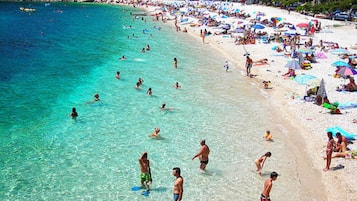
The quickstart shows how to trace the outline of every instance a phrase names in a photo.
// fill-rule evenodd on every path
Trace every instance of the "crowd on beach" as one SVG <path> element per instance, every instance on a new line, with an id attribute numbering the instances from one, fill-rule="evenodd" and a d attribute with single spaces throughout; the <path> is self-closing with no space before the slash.
<path id="1" fill-rule="evenodd" d="M 245 47 L 245 45 L 264 44 L 270 44 L 274 42 L 275 46 L 272 50 L 273 54 L 297 61 L 297 67 L 289 67 L 287 73 L 280 73 L 279 77 L 283 79 L 294 79 L 298 76 L 296 70 L 311 70 L 318 61 L 319 56 L 316 52 L 327 54 L 337 50 L 346 50 L 345 52 L 338 54 L 341 61 L 345 60 L 352 72 L 356 69 L 357 62 L 355 53 L 348 52 L 346 47 L 341 47 L 338 42 L 332 42 L 321 40 L 315 41 L 314 34 L 324 31 L 321 21 L 311 21 L 301 28 L 297 28 L 296 24 L 288 23 L 289 22 L 279 23 L 279 19 L 272 20 L 264 19 L 264 12 L 258 12 L 254 16 L 241 11 L 232 12 L 223 9 L 221 4 L 207 5 L 199 10 L 195 9 L 182 10 L 188 6 L 194 8 L 198 2 L 190 2 L 186 3 L 182 2 L 166 5 L 157 3 L 133 4 L 133 2 L 126 2 L 122 1 L 118 3 L 140 6 L 158 6 L 165 7 L 165 11 L 156 12 L 153 16 L 153 20 L 159 21 L 160 20 L 164 23 L 171 19 L 167 13 L 181 13 L 172 18 L 176 31 L 181 31 L 181 26 L 183 26 L 182 32 L 189 32 L 193 29 L 199 29 L 199 37 L 201 37 L 203 44 L 207 44 L 206 37 L 222 35 L 233 39 L 235 45 Z M 327 132 L 328 141 L 324 158 L 326 161 L 325 172 L 331 169 L 331 162 L 333 158 L 357 158 L 357 151 L 347 147 L 354 139 L 348 139 L 339 132 Z M 338 105 L 334 109 L 326 93 L 319 92 L 323 86 L 319 85 L 306 90 L 304 100 L 309 100 L 313 97 L 313 102 L 320 106 L 328 107 L 332 114 L 337 114 Z M 152 182 L 150 164 L 147 152 L 143 152 L 139 158 L 140 170 L 140 182 L 148 191 Z M 251 72 L 252 67 L 270 66 L 269 58 L 261 58 L 253 60 L 254 55 L 246 52 L 245 59 L 245 64 L 246 76 L 253 79 L 256 75 Z M 333 76 L 348 79 L 350 83 L 344 84 L 335 91 L 343 91 L 349 93 L 357 90 L 357 86 L 354 81 L 353 74 L 348 75 L 340 73 L 343 66 L 338 66 Z M 173 192 L 174 196 L 174 200 L 181 200 L 183 196 L 183 179 L 180 168 L 176 167 L 172 169 L 175 179 Z M 193 156 L 192 160 L 198 157 L 200 160 L 200 169 L 204 171 L 208 162 L 208 156 L 210 151 L 205 141 L 201 139 L 200 143 L 202 147 L 197 154 Z M 275 172 L 271 172 L 270 178 L 266 179 L 260 200 L 270 200 L 270 191 L 272 187 L 272 182 L 276 180 L 279 175 Z M 254 161 L 259 175 L 267 159 L 272 156 L 271 152 L 267 152 Z M 241 24 L 241 26 L 233 25 L 224 27 L 223 19 L 227 20 L 227 18 L 233 18 Z M 153 132 L 148 136 L 151 138 L 160 138 L 160 128 L 155 128 Z M 263 80 L 263 89 L 270 89 L 273 81 L 269 80 Z M 270 33 L 266 31 L 259 30 L 258 25 L 266 27 L 274 28 L 275 32 Z M 144 80 L 140 77 L 135 86 L 136 89 L 140 89 Z M 269 130 L 264 137 L 267 141 L 273 141 Z M 162 103 L 160 110 L 167 110 L 174 109 L 166 107 L 166 103 Z M 73 107 L 71 116 L 75 118 L 79 115 Z M 172 85 L 177 89 L 182 88 L 178 81 Z M 229 72 L 230 66 L 227 61 L 224 65 L 225 70 Z M 178 68 L 178 60 L 174 57 L 174 69 Z M 147 89 L 147 95 L 152 95 L 152 88 Z M 116 79 L 120 80 L 120 71 L 115 74 Z M 99 94 L 95 94 L 94 102 L 99 100 Z M 357 119 L 348 119 L 353 124 L 357 123 Z M 141 51 L 150 51 L 149 45 Z M 120 60 L 125 60 L 124 54 Z M 191 22 L 186 25 L 187 19 Z M 336 135 L 337 141 L 332 138 Z M 288 35 L 284 33 L 290 31 Z M 217 29 L 220 25 L 222 28 Z"/>

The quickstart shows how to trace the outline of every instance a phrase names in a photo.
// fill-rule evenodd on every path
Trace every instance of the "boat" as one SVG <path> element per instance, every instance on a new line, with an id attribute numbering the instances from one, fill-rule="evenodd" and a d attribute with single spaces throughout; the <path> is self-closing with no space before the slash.
<path id="1" fill-rule="evenodd" d="M 19 9 L 24 12 L 35 12 L 36 10 L 37 9 L 31 8 L 20 7 Z"/>

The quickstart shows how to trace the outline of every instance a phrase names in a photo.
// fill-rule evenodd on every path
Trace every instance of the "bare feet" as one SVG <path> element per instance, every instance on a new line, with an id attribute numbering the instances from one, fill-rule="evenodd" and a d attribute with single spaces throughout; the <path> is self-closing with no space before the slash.
<path id="1" fill-rule="evenodd" d="M 324 168 L 323 171 L 325 172 L 329 170 L 329 168 Z"/>

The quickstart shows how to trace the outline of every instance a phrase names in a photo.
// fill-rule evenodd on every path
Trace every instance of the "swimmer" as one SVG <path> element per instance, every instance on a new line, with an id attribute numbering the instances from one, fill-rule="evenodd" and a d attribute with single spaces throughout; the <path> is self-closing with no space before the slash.
<path id="1" fill-rule="evenodd" d="M 147 95 L 151 96 L 152 94 L 152 88 L 151 87 L 147 90 L 146 94 L 147 92 Z"/>
<path id="2" fill-rule="evenodd" d="M 142 78 L 138 78 L 138 82 L 140 82 L 140 85 L 143 84 L 144 80 Z"/>
<path id="3" fill-rule="evenodd" d="M 135 86 L 136 89 L 140 89 L 140 87 L 141 83 L 138 81 Z"/>
<path id="4" fill-rule="evenodd" d="M 126 59 L 125 55 L 121 55 L 123 56 L 119 59 L 122 60 L 126 60 Z"/>
<path id="5" fill-rule="evenodd" d="M 267 130 L 263 138 L 264 138 L 268 141 L 272 141 L 272 135 L 269 130 Z"/>
<path id="6" fill-rule="evenodd" d="M 74 119 L 79 116 L 78 115 L 78 114 L 75 107 L 73 107 L 72 109 L 72 113 L 71 111 L 70 116 Z"/>
<path id="7" fill-rule="evenodd" d="M 174 58 L 174 68 L 177 69 L 177 62 L 178 64 L 177 58 Z"/>
<path id="8" fill-rule="evenodd" d="M 181 84 L 180 86 L 179 82 L 177 82 L 172 86 L 175 87 L 177 89 L 181 89 Z"/>
<path id="9" fill-rule="evenodd" d="M 116 76 L 116 79 L 120 79 L 120 71 L 117 71 L 116 74 L 115 78 Z"/>
<path id="10" fill-rule="evenodd" d="M 261 175 L 261 171 L 267 158 L 270 157 L 271 157 L 271 152 L 266 152 L 266 153 L 256 160 L 255 163 L 257 168 L 256 172 L 257 171 L 259 175 Z"/>
<path id="11" fill-rule="evenodd" d="M 141 52 L 144 53 L 145 53 L 145 48 L 142 48 Z"/>
<path id="12" fill-rule="evenodd" d="M 149 135 L 149 137 L 154 138 L 159 138 L 160 136 L 159 137 L 160 128 L 155 128 L 153 132 Z"/>
<path id="13" fill-rule="evenodd" d="M 146 51 L 149 51 L 151 49 L 149 45 L 146 46 Z"/>
<path id="14" fill-rule="evenodd" d="M 94 93 L 94 102 L 99 101 L 100 100 L 99 95 L 97 92 L 95 95 Z"/>
<path id="15" fill-rule="evenodd" d="M 166 107 L 166 103 L 163 103 L 160 108 L 162 110 L 172 110 L 175 108 L 168 108 Z"/>

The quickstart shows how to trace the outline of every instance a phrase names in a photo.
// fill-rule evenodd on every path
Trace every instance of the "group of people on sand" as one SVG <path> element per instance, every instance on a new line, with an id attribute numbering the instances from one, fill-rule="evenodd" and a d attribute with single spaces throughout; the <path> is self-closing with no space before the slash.
<path id="1" fill-rule="evenodd" d="M 153 181 L 151 172 L 150 161 L 148 158 L 148 154 L 147 152 L 143 152 L 139 158 L 138 161 L 139 161 L 140 171 L 140 181 L 143 189 L 144 188 L 148 190 L 146 191 L 150 191 L 151 189 L 150 187 Z M 183 188 L 184 180 L 182 176 L 181 175 L 181 169 L 178 167 L 173 167 L 172 172 L 173 176 L 176 177 L 173 187 L 173 200 L 176 201 L 181 201 L 183 196 Z M 200 161 L 200 170 L 205 171 L 207 165 L 209 160 L 210 149 L 209 148 L 206 144 L 205 140 L 204 139 L 200 141 L 201 148 L 198 153 L 193 156 L 192 159 L 193 160 L 198 157 Z M 148 136 L 150 137 L 155 137 L 155 138 L 159 137 L 160 128 L 155 128 L 154 132 L 153 133 Z"/>
<path id="2" fill-rule="evenodd" d="M 327 171 L 331 169 L 330 168 L 332 158 L 342 157 L 347 158 L 352 158 L 357 159 L 357 150 L 353 151 L 354 150 L 349 150 L 347 146 L 348 144 L 348 139 L 340 133 L 338 131 L 336 134 L 337 141 L 334 140 L 332 132 L 327 132 L 328 141 L 326 147 L 326 155 L 324 158 L 326 161 L 326 165 L 323 171 Z M 333 155 L 334 152 L 338 152 L 334 154 Z"/>

